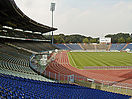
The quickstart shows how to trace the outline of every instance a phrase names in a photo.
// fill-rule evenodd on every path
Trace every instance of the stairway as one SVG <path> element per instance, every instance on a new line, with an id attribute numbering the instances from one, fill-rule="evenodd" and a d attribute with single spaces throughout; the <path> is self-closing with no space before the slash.
<path id="1" fill-rule="evenodd" d="M 78 45 L 83 49 L 81 50 L 85 50 L 79 42 Z"/>
<path id="2" fill-rule="evenodd" d="M 112 45 L 111 43 L 109 46 L 108 44 L 108 49 L 105 50 L 110 51 L 110 49 Z"/>
<path id="3" fill-rule="evenodd" d="M 121 51 L 125 49 L 128 45 L 130 43 L 127 43 L 121 50 Z"/>
<path id="4" fill-rule="evenodd" d="M 71 50 L 73 49 L 71 48 L 65 44 L 64 43 L 65 46 Z"/>

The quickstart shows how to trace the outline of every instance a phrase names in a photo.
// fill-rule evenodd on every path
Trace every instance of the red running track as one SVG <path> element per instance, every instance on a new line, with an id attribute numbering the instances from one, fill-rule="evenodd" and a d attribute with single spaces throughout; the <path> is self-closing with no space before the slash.
<path id="1" fill-rule="evenodd" d="M 98 80 L 110 81 L 114 81 L 122 83 L 127 83 L 132 84 L 132 69 L 122 70 L 81 70 L 71 66 L 68 59 L 67 51 L 62 51 L 64 52 L 59 52 L 56 56 L 54 61 L 51 63 L 49 65 L 46 70 L 54 73 L 58 73 L 66 75 L 70 75 L 72 74 L 85 77 Z"/>

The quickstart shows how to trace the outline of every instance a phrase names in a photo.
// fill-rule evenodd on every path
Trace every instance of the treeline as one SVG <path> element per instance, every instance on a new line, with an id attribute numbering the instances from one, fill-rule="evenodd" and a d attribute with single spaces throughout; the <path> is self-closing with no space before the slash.
<path id="1" fill-rule="evenodd" d="M 54 35 L 54 43 L 99 43 L 99 38 L 85 37 L 87 36 L 77 35 L 68 35 L 60 34 L 58 35 Z M 44 37 L 47 39 L 51 39 L 51 35 L 45 35 Z"/>
<path id="2" fill-rule="evenodd" d="M 99 38 L 85 37 L 87 36 L 77 35 L 68 35 L 60 34 L 58 35 L 54 35 L 54 43 L 99 43 Z M 112 39 L 112 43 L 131 43 L 132 42 L 132 38 L 130 34 L 122 33 L 117 33 L 119 34 L 109 35 L 104 36 L 106 37 L 110 37 Z M 47 39 L 51 39 L 52 38 L 51 35 L 45 35 L 43 36 Z"/>
<path id="3" fill-rule="evenodd" d="M 119 34 L 109 35 L 111 34 L 104 36 L 106 37 L 110 37 L 112 39 L 112 43 L 132 43 L 132 34 L 130 35 L 131 34 L 121 33 L 117 33 Z"/>

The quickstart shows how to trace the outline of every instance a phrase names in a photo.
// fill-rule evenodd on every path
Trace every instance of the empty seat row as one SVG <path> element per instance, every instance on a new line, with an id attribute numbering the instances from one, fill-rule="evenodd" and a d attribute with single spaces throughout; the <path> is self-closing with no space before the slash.
<path id="1" fill-rule="evenodd" d="M 108 99 L 106 98 L 113 99 L 128 99 L 131 97 L 129 96 L 124 95 L 108 92 L 102 91 L 100 90 L 92 89 L 75 85 L 67 84 L 54 83 L 48 82 L 38 81 L 36 80 L 26 79 L 18 77 L 11 76 L 7 75 L 0 74 L 0 98 L 17 99 L 51 99 Z"/>
<path id="2" fill-rule="evenodd" d="M 112 44 L 110 50 L 116 50 L 120 51 L 121 50 L 125 47 L 126 43 L 121 43 L 123 44 Z"/>
<path id="3" fill-rule="evenodd" d="M 82 48 L 77 44 L 66 44 L 67 46 L 73 50 L 82 50 Z"/>
<path id="4" fill-rule="evenodd" d="M 24 42 L 20 41 L 22 42 L 14 42 L 10 43 L 12 44 L 19 47 L 27 49 L 33 51 L 38 52 L 45 51 L 52 50 L 56 49 L 56 47 L 49 43 L 37 42 Z"/>

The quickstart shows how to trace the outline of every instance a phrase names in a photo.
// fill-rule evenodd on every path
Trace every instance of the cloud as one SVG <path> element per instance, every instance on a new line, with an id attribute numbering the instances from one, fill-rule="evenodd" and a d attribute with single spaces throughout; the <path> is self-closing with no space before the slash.
<path id="1" fill-rule="evenodd" d="M 67 12 L 64 13 L 58 21 L 62 18 L 62 20 L 61 22 L 65 22 L 60 26 L 61 31 L 67 31 L 63 33 L 81 33 L 85 35 L 90 36 L 96 37 L 99 36 L 103 36 L 109 33 L 126 32 L 132 32 L 131 25 L 132 25 L 131 21 L 132 17 L 132 1 L 131 3 L 125 2 L 119 2 L 114 5 L 108 6 L 109 7 L 105 6 L 105 5 L 100 8 L 99 7 L 95 8 L 93 8 L 93 7 L 83 11 L 78 8 L 76 8 L 72 9 Z M 63 21 L 64 18 L 65 21 Z"/>
<path id="2" fill-rule="evenodd" d="M 56 33 L 60 33 L 71 34 L 76 33 L 94 37 L 103 36 L 109 33 L 126 32 L 132 32 L 132 27 L 131 29 L 132 24 L 131 19 L 132 21 L 132 1 L 126 0 L 101 0 L 103 2 L 100 2 L 100 0 L 85 0 L 83 3 L 82 0 L 77 0 L 75 4 L 73 1 L 67 0 L 56 0 L 56 10 L 54 14 L 54 26 L 58 28 L 58 31 L 54 32 Z M 52 0 L 15 0 L 17 4 L 23 12 L 31 18 L 37 21 L 38 22 L 51 26 L 51 19 L 50 4 Z"/>

